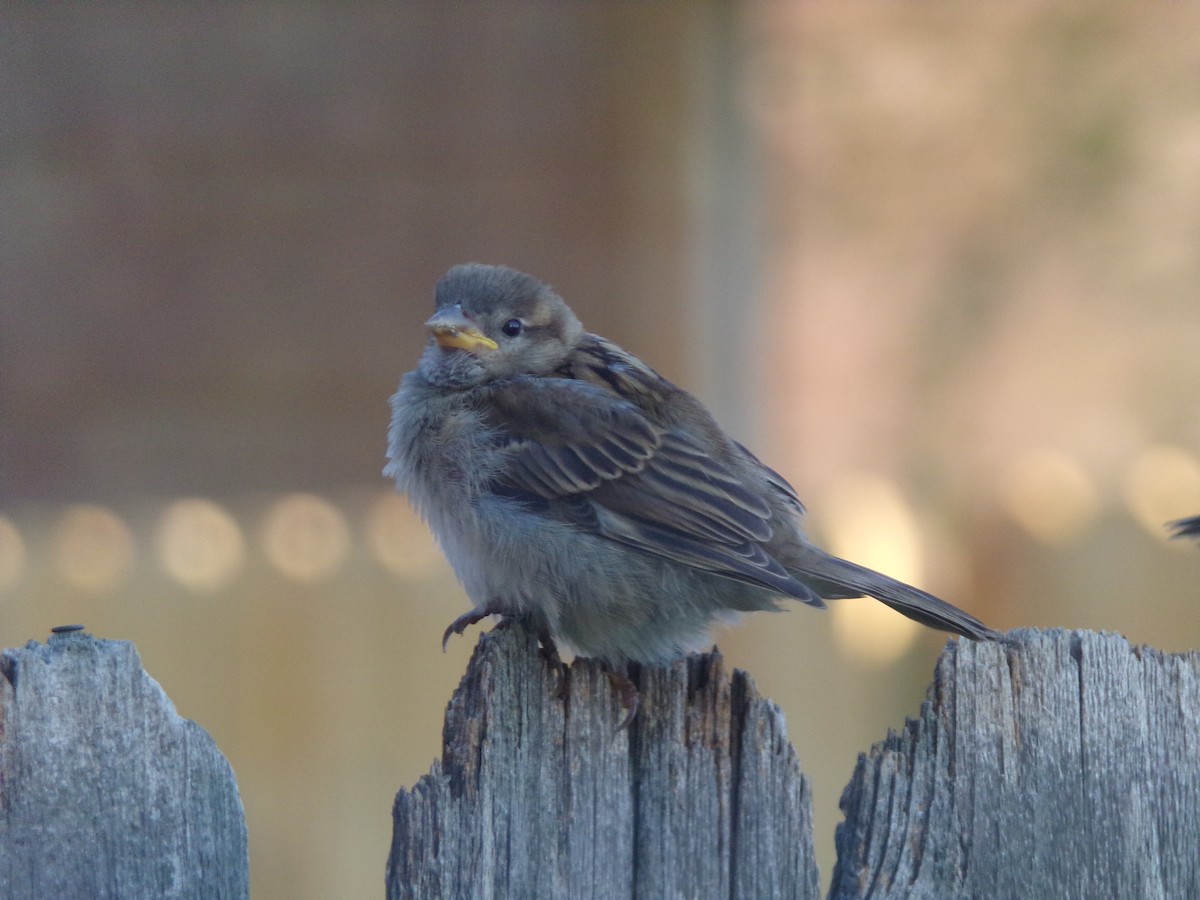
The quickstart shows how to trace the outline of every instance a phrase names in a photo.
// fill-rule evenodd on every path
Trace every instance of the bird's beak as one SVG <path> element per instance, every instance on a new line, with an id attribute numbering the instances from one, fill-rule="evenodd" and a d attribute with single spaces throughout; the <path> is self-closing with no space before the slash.
<path id="1" fill-rule="evenodd" d="M 440 310 L 425 323 L 437 343 L 444 348 L 455 348 L 470 351 L 477 351 L 483 349 L 494 350 L 498 348 L 498 344 L 486 336 L 470 322 L 458 305 Z"/>

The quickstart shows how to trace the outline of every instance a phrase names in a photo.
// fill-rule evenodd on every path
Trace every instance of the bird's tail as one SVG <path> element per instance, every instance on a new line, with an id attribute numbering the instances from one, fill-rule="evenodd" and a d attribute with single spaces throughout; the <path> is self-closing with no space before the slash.
<path id="1" fill-rule="evenodd" d="M 1188 537 L 1200 537 L 1200 515 L 1182 519 L 1167 523 L 1167 528 L 1171 530 L 1171 538 Z"/>
<path id="2" fill-rule="evenodd" d="M 976 618 L 935 596 L 878 572 L 812 548 L 807 548 L 806 559 L 800 563 L 790 560 L 787 567 L 797 579 L 812 587 L 822 597 L 830 600 L 867 595 L 876 599 L 907 617 L 932 628 L 950 632 L 975 640 L 995 640 L 998 634 Z"/>

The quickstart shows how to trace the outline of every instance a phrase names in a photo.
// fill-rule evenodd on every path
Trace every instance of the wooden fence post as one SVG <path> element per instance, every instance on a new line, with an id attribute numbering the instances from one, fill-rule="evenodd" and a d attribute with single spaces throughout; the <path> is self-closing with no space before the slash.
<path id="1" fill-rule="evenodd" d="M 638 673 L 646 707 L 628 733 L 612 733 L 620 714 L 601 670 L 587 661 L 574 664 L 566 700 L 555 700 L 553 678 L 528 635 L 516 628 L 484 637 L 447 712 L 443 760 L 412 789 L 396 796 L 388 897 L 815 897 L 820 892 L 812 852 L 808 786 L 788 745 L 779 711 L 757 696 L 743 672 L 726 679 L 716 654 Z M 832 898 L 1059 897 L 1200 897 L 1200 653 L 1164 654 L 1103 633 L 1016 631 L 998 643 L 949 642 L 921 716 L 862 756 L 841 803 L 847 819 L 838 829 Z"/>
<path id="2" fill-rule="evenodd" d="M 1132 646 L 1115 634 L 1058 631 L 1014 631 L 1002 644 L 955 642 L 944 652 L 921 716 L 862 756 L 841 801 L 846 820 L 837 831 L 838 859 L 831 898 L 1055 897 L 1200 898 L 1200 653 L 1172 654 Z"/>
<path id="3" fill-rule="evenodd" d="M 719 654 L 692 657 L 673 666 L 634 673 L 643 697 L 643 710 L 626 731 L 614 730 L 622 715 L 611 684 L 594 661 L 574 662 L 564 696 L 557 696 L 554 673 L 538 654 L 535 640 L 517 626 L 482 637 L 466 674 L 447 711 L 443 759 L 411 791 L 401 790 L 394 806 L 394 834 L 387 875 L 388 898 L 675 897 L 814 898 L 820 895 L 812 847 L 809 788 L 787 739 L 780 710 L 759 697 L 746 674 L 725 675 Z"/>
<path id="4" fill-rule="evenodd" d="M 532 637 L 517 627 L 484 636 L 447 711 L 443 758 L 415 787 L 396 796 L 388 897 L 817 897 L 808 786 L 786 737 L 781 715 L 740 671 L 728 678 L 716 653 L 634 673 L 644 698 L 644 711 L 627 731 L 614 731 L 621 714 L 614 689 L 596 664 L 576 661 L 562 696 Z M 1200 886 L 1200 653 L 1165 654 L 1105 633 L 1021 630 L 994 644 L 949 643 L 921 716 L 862 756 L 844 798 L 831 897 L 1197 897 Z M 205 732 L 178 716 L 160 688 L 143 672 L 133 645 L 69 632 L 0 656 L 0 896 L 14 900 L 48 897 L 247 897 L 246 829 L 232 772 Z"/>
<path id="5" fill-rule="evenodd" d="M 80 631 L 52 635 L 46 645 L 35 643 L 0 653 L 0 874 L 0 897 L 10 900 L 41 898 L 240 898 L 248 897 L 247 839 L 241 804 L 232 770 L 209 736 L 196 723 L 180 718 L 161 688 L 144 672 L 132 642 L 98 640 Z"/>

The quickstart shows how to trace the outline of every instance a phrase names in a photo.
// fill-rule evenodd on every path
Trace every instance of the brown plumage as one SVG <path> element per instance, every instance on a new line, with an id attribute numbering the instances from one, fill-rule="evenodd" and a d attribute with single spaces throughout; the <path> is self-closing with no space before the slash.
<path id="1" fill-rule="evenodd" d="M 394 398 L 387 469 L 432 527 L 476 608 L 455 626 L 495 613 L 518 616 L 581 653 L 613 662 L 667 660 L 702 644 L 712 623 L 736 612 L 776 609 L 784 596 L 821 608 L 825 600 L 869 595 L 924 624 L 975 639 L 994 639 L 995 633 L 969 614 L 923 591 L 822 551 L 806 540 L 801 527 L 803 508 L 790 484 L 723 432 L 700 402 L 616 344 L 586 332 L 560 297 L 536 279 L 505 267 L 466 265 L 453 267 L 438 284 L 430 342 L 416 370 L 405 376 Z"/>

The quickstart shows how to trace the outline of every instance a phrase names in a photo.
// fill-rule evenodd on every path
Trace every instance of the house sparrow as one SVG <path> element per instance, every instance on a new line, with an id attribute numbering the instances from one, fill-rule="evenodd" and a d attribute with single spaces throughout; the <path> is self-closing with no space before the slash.
<path id="1" fill-rule="evenodd" d="M 803 506 L 789 483 L 721 429 L 700 402 L 611 341 L 587 332 L 561 298 L 539 280 L 506 267 L 472 264 L 452 267 L 436 285 L 436 312 L 426 325 L 432 335 L 416 369 L 404 376 L 393 398 L 386 474 L 394 478 L 432 529 L 475 607 L 450 625 L 445 637 L 493 614 L 526 621 L 543 635 L 611 665 L 666 662 L 702 645 L 711 625 L 738 612 L 778 609 L 785 596 L 821 608 L 826 600 L 870 595 L 920 623 L 975 639 L 995 639 L 996 633 L 967 613 L 923 591 L 822 551 L 808 541 L 801 528 Z"/>
<path id="2" fill-rule="evenodd" d="M 1200 537 L 1200 515 L 1168 522 L 1166 527 L 1172 531 L 1171 538 L 1188 537 Z"/>

